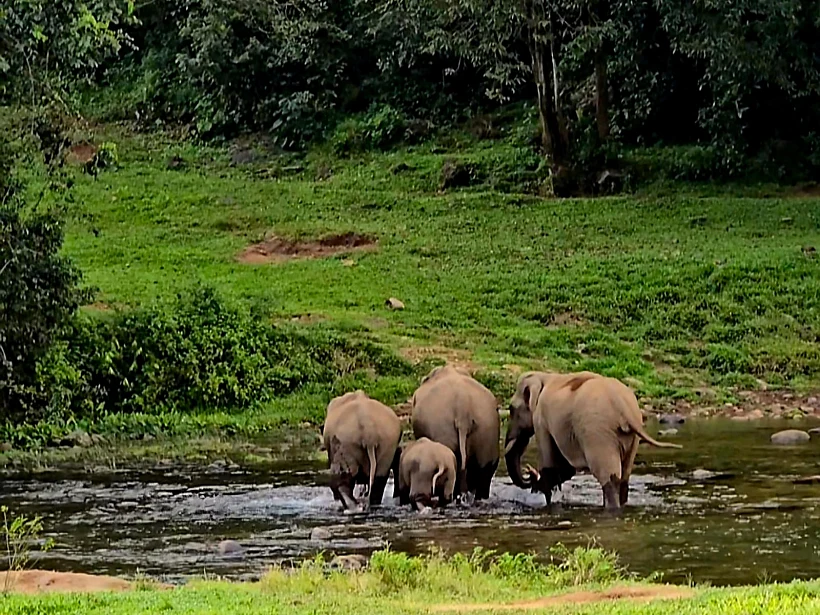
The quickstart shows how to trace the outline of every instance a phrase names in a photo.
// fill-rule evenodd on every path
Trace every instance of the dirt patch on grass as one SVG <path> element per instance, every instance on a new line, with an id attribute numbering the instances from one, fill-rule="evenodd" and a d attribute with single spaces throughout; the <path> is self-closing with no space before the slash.
<path id="1" fill-rule="evenodd" d="M 48 593 L 64 593 L 119 592 L 133 589 L 133 584 L 125 580 L 113 577 L 73 573 L 55 572 L 39 570 L 28 570 L 19 572 L 0 572 L 0 590 L 8 586 L 11 592 L 27 594 Z M 10 579 L 6 579 L 8 575 L 12 575 Z"/>
<path id="2" fill-rule="evenodd" d="M 68 164 L 77 165 L 84 165 L 92 161 L 98 150 L 98 149 L 94 144 L 85 142 L 75 144 L 68 148 L 65 154 L 65 160 Z"/>
<path id="3" fill-rule="evenodd" d="M 477 363 L 473 361 L 472 353 L 466 350 L 448 348 L 441 346 L 414 346 L 402 348 L 400 352 L 403 356 L 412 362 L 417 363 L 436 358 L 441 359 L 452 365 L 464 368 L 471 372 L 477 371 L 480 367 Z"/>
<path id="4" fill-rule="evenodd" d="M 505 603 L 459 604 L 434 605 L 430 607 L 430 612 L 464 612 L 487 611 L 512 611 L 531 610 L 608 601 L 617 601 L 646 602 L 663 599 L 677 599 L 688 598 L 694 595 L 694 591 L 687 588 L 671 586 L 656 586 L 652 587 L 618 587 L 601 591 L 583 591 L 527 601 Z"/>
<path id="5" fill-rule="evenodd" d="M 248 247 L 237 256 L 238 261 L 247 264 L 262 264 L 284 262 L 288 260 L 322 258 L 358 251 L 374 250 L 376 246 L 376 240 L 366 235 L 352 232 L 331 235 L 315 240 L 297 240 L 279 237 L 275 235 L 270 236 L 263 241 Z"/>

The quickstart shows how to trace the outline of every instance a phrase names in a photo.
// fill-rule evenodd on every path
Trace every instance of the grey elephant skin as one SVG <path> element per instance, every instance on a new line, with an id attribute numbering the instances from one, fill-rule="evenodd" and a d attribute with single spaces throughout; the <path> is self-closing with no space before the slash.
<path id="1" fill-rule="evenodd" d="M 336 500 L 340 501 L 345 510 L 353 511 L 362 509 L 352 493 L 357 483 L 368 485 L 369 506 L 380 506 L 391 468 L 398 467 L 398 450 L 401 434 L 400 420 L 391 408 L 369 397 L 362 391 L 355 391 L 336 398 L 329 403 L 323 431 L 324 444 L 327 451 L 330 470 L 330 485 Z"/>
<path id="2" fill-rule="evenodd" d="M 400 456 L 400 467 L 398 477 L 398 494 L 401 505 L 411 504 L 415 510 L 436 506 L 442 507 L 452 502 L 457 478 L 457 464 L 455 454 L 446 446 L 425 437 L 404 446 Z"/>
<path id="3" fill-rule="evenodd" d="M 494 395 L 464 370 L 453 366 L 445 366 L 433 369 L 422 381 L 412 399 L 412 426 L 416 439 L 427 438 L 445 445 L 456 455 L 458 474 L 455 490 L 456 495 L 471 492 L 477 500 L 489 498 L 491 481 L 499 462 L 500 420 L 497 401 Z"/>
<path id="4" fill-rule="evenodd" d="M 635 396 L 631 389 L 619 381 L 590 372 L 559 374 L 528 372 L 520 377 L 510 405 L 510 416 L 505 442 L 505 458 L 509 475 L 516 486 L 544 494 L 549 505 L 553 490 L 572 477 L 578 471 L 589 470 L 602 486 L 604 504 L 608 510 L 620 510 L 627 502 L 630 477 L 640 441 L 663 448 L 683 448 L 676 444 L 658 442 L 644 431 L 642 415 Z M 535 435 L 539 453 L 539 468 L 522 472 L 521 459 L 533 434 Z"/>

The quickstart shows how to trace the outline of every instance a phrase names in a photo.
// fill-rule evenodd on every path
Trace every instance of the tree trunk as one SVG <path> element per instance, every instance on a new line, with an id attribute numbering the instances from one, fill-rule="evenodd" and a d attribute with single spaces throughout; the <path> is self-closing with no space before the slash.
<path id="1" fill-rule="evenodd" d="M 557 89 L 557 76 L 553 74 L 553 63 L 551 59 L 547 69 L 547 53 L 544 45 L 533 38 L 530 47 L 533 77 L 535 85 L 542 140 L 545 151 L 554 169 L 564 166 L 568 160 L 568 144 L 567 131 L 558 108 L 554 93 Z"/>
<path id="2" fill-rule="evenodd" d="M 607 62 L 605 51 L 601 49 L 596 53 L 595 60 L 595 83 L 596 89 L 595 94 L 596 116 L 597 131 L 599 139 L 602 143 L 609 139 L 610 133 L 610 125 L 608 91 Z"/>

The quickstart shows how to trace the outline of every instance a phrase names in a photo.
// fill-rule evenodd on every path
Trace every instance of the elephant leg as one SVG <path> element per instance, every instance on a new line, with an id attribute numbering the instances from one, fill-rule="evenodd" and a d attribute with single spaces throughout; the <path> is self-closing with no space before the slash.
<path id="1" fill-rule="evenodd" d="M 341 502 L 344 510 L 354 510 L 358 509 L 358 503 L 354 497 L 353 492 L 355 484 L 353 475 L 348 474 L 331 474 L 330 486 L 336 500 Z"/>
<path id="2" fill-rule="evenodd" d="M 540 491 L 545 495 L 547 505 L 551 505 L 551 499 L 554 489 L 573 477 L 575 473 L 575 469 L 563 456 L 554 440 L 549 434 L 545 434 L 546 440 L 543 445 L 539 442 L 539 451 L 541 459 L 538 481 L 533 481 L 533 491 Z"/>
<path id="3" fill-rule="evenodd" d="M 628 500 L 629 486 L 629 482 L 637 453 L 639 444 L 639 439 L 635 436 L 623 459 L 621 477 L 619 499 L 621 507 L 625 506 Z"/>
<path id="4" fill-rule="evenodd" d="M 621 511 L 621 506 L 620 502 L 622 481 L 613 475 L 610 481 L 603 485 L 603 496 L 605 509 L 610 512 L 617 512 Z"/>
<path id="5" fill-rule="evenodd" d="M 484 500 L 489 499 L 492 480 L 499 464 L 499 460 L 496 461 L 489 464 L 478 470 L 476 478 L 475 492 L 476 496 L 476 500 Z"/>
<path id="6" fill-rule="evenodd" d="M 381 507 L 383 496 L 389 476 L 375 476 L 372 488 L 369 494 L 369 503 L 370 507 Z"/>

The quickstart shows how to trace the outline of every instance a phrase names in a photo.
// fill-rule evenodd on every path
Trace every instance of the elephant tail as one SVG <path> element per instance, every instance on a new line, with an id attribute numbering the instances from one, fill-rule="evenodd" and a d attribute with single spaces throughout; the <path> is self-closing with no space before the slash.
<path id="1" fill-rule="evenodd" d="M 371 445 L 367 445 L 366 448 L 369 460 L 369 487 L 368 494 L 372 493 L 375 477 L 377 466 L 377 462 L 376 455 L 375 446 Z"/>
<path id="2" fill-rule="evenodd" d="M 436 485 L 438 480 L 445 472 L 445 468 L 440 467 L 434 475 L 432 480 L 431 491 L 431 498 L 435 497 L 436 489 Z"/>
<path id="3" fill-rule="evenodd" d="M 653 438 L 644 430 L 643 425 L 639 422 L 635 422 L 627 419 L 628 425 L 631 430 L 638 435 L 640 439 L 655 447 L 664 448 L 670 448 L 683 449 L 681 445 L 668 442 L 661 442 Z"/>
<path id="4" fill-rule="evenodd" d="M 462 473 L 466 472 L 467 455 L 467 451 L 466 438 L 467 434 L 465 429 L 461 427 L 457 426 L 458 444 L 460 465 Z"/>

